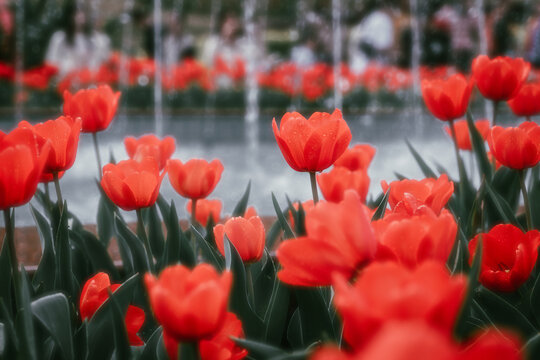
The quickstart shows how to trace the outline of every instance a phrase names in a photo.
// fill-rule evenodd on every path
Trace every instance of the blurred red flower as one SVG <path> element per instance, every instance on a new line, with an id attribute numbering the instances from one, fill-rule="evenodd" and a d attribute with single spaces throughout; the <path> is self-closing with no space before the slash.
<path id="1" fill-rule="evenodd" d="M 191 199 L 199 199 L 207 197 L 215 188 L 221 177 L 223 170 L 222 162 L 216 159 L 210 162 L 202 159 L 192 159 L 184 163 L 176 159 L 171 159 L 167 161 L 167 168 L 169 180 L 174 189 L 183 197 Z"/>
<path id="2" fill-rule="evenodd" d="M 255 215 L 248 218 L 240 217 L 234 217 L 226 221 L 224 225 L 220 224 L 216 225 L 213 230 L 217 247 L 223 256 L 225 256 L 224 238 L 225 234 L 229 240 L 235 247 L 243 262 L 249 263 L 256 262 L 262 257 L 265 244 L 265 231 L 264 226 L 259 216 Z"/>
<path id="3" fill-rule="evenodd" d="M 515 96 L 526 80 L 530 70 L 530 64 L 521 58 L 512 58 L 504 56 L 495 57 L 494 59 L 490 59 L 485 55 L 479 55 L 472 61 L 472 71 L 473 77 L 479 90 L 483 96 L 494 101 L 505 101 L 510 99 Z"/>
<path id="4" fill-rule="evenodd" d="M 160 140 L 155 134 L 147 134 L 137 138 L 129 136 L 124 139 L 124 145 L 127 153 L 130 158 L 139 161 L 148 156 L 154 158 L 157 162 L 160 170 L 164 168 L 168 159 L 171 157 L 174 152 L 176 147 L 176 143 L 174 138 L 170 136 L 166 136 Z"/>
<path id="5" fill-rule="evenodd" d="M 201 225 L 205 226 L 208 222 L 211 216 L 213 224 L 215 224 L 220 220 L 220 216 L 222 208 L 222 202 L 219 200 L 198 199 L 196 203 L 196 219 Z M 186 209 L 190 215 L 191 213 L 192 201 L 191 199 L 187 201 Z"/>
<path id="6" fill-rule="evenodd" d="M 540 231 L 534 230 L 524 233 L 518 228 L 513 225 L 507 224 L 499 224 L 494 227 L 487 233 L 478 234 L 469 243 L 470 261 L 471 263 L 476 251 L 478 241 L 481 236 L 482 242 L 482 261 L 479 280 L 485 286 L 490 289 L 498 291 L 509 292 L 517 290 L 529 277 L 532 270 L 535 265 L 538 254 L 537 248 L 540 244 Z"/>
<path id="7" fill-rule="evenodd" d="M 344 167 L 334 166 L 330 172 L 322 173 L 317 175 L 317 182 L 325 200 L 332 202 L 339 202 L 343 199 L 345 191 L 350 189 L 356 191 L 362 202 L 366 201 L 367 194 L 369 190 L 370 179 L 367 173 L 367 170 L 362 170 L 352 171 Z"/>
<path id="8" fill-rule="evenodd" d="M 456 133 L 456 138 L 458 148 L 462 150 L 471 151 L 472 147 L 471 139 L 468 126 L 467 121 L 463 119 L 464 120 L 455 121 L 454 125 Z M 490 121 L 487 119 L 483 119 L 475 122 L 475 126 L 482 138 L 486 140 L 489 134 L 490 130 Z M 451 128 L 445 125 L 444 129 L 450 138 L 452 138 Z"/>
<path id="9" fill-rule="evenodd" d="M 79 307 L 80 314 L 82 320 L 90 320 L 99 308 L 109 297 L 109 291 L 114 292 L 122 284 L 111 284 L 108 274 L 101 272 L 95 275 L 85 283 L 81 292 Z M 144 343 L 137 333 L 145 322 L 145 314 L 143 309 L 135 306 L 129 305 L 125 317 L 125 323 L 128 336 L 131 346 L 137 346 L 144 345 Z"/>
<path id="10" fill-rule="evenodd" d="M 345 150 L 343 154 L 334 162 L 334 166 L 344 167 L 352 171 L 363 170 L 367 170 L 376 153 L 376 149 L 372 146 L 368 144 L 358 144 Z"/>
<path id="11" fill-rule="evenodd" d="M 522 116 L 529 117 L 540 113 L 540 83 L 530 83 L 522 86 L 515 96 L 510 99 L 507 103 L 513 112 L 517 116 Z"/>
<path id="12" fill-rule="evenodd" d="M 455 74 L 445 80 L 441 79 L 427 80 L 422 80 L 422 96 L 427 107 L 435 117 L 443 121 L 455 120 L 465 115 L 471 94 L 473 85 L 471 81 L 466 79 L 462 74 Z"/>
<path id="13" fill-rule="evenodd" d="M 347 148 L 352 136 L 349 128 L 346 122 L 343 118 L 340 110 L 336 109 L 332 114 L 321 112 L 316 112 L 310 116 L 307 120 L 300 114 L 296 112 L 288 112 L 282 117 L 279 129 L 274 118 L 273 121 L 273 129 L 276 140 L 287 163 L 296 171 L 306 171 L 313 172 L 322 171 L 331 166 L 343 153 Z"/>
<path id="14" fill-rule="evenodd" d="M 516 170 L 521 170 L 535 166 L 540 160 L 540 126 L 530 121 L 521 124 L 517 127 L 513 127 L 503 128 L 499 126 L 494 126 L 491 130 L 490 136 L 488 142 L 492 155 L 503 165 Z"/>
<path id="15" fill-rule="evenodd" d="M 227 306 L 232 280 L 231 272 L 226 271 L 220 275 L 212 266 L 202 263 L 191 270 L 182 265 L 175 265 L 168 267 L 162 271 L 158 278 L 148 273 L 144 278 L 152 309 L 158 322 L 163 326 L 164 331 L 177 342 L 193 342 L 212 338 L 220 331 L 227 316 Z"/>

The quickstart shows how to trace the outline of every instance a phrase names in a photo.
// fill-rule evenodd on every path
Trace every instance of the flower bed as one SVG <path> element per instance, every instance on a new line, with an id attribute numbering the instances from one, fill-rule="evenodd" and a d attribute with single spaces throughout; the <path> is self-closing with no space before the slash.
<path id="1" fill-rule="evenodd" d="M 3 280 L 0 284 L 0 352 L 4 358 L 37 358 L 232 359 L 409 359 L 464 359 L 534 359 L 540 357 L 540 281 L 537 264 L 540 241 L 540 209 L 535 198 L 540 195 L 540 126 L 529 120 L 507 129 L 496 125 L 498 106 L 505 100 L 518 116 L 530 117 L 540 112 L 538 85 L 524 85 L 531 67 L 522 59 L 477 57 L 471 79 L 457 73 L 444 79 L 427 79 L 421 84 L 424 101 L 434 116 L 448 123 L 460 174 L 453 179 L 440 164 L 435 171 L 410 143 L 411 153 L 427 178 L 417 180 L 404 178 L 381 183 L 382 191 L 374 203 L 365 204 L 370 181 L 367 172 L 376 150 L 368 144 L 351 145 L 351 132 L 340 110 L 314 113 L 307 118 L 294 111 L 272 122 L 276 143 L 289 167 L 308 176 L 314 199 L 281 205 L 272 194 L 276 221 L 264 222 L 249 204 L 249 184 L 230 218 L 221 218 L 221 201 L 209 199 L 224 170 L 219 159 L 170 159 L 176 145 L 173 137 L 127 137 L 124 142 L 130 159 L 101 165 L 99 131 L 105 131 L 114 117 L 121 94 L 106 86 L 64 94 L 63 116 L 35 125 L 22 120 L 10 133 L 0 133 L 0 207 L 4 215 L 5 232 L 0 257 Z M 80 189 L 101 196 L 95 232 L 83 226 L 61 196 L 61 177 L 74 163 L 80 136 L 92 135 L 96 152 L 96 189 Z M 34 198 L 31 208 L 42 245 L 40 260 L 31 275 L 16 261 L 27 230 L 14 228 L 13 211 Z M 475 123 L 468 109 L 473 86 L 494 103 L 495 118 Z M 179 219 L 173 200 L 159 196 L 161 181 L 169 181 L 179 195 L 188 199 L 189 219 Z M 480 182 L 476 187 L 460 159 L 463 151 L 473 151 Z M 127 210 L 136 212 L 137 224 L 127 224 L 122 216 Z M 40 182 L 54 184 L 55 195 L 37 189 Z M 114 238 L 119 253 L 110 253 Z"/>

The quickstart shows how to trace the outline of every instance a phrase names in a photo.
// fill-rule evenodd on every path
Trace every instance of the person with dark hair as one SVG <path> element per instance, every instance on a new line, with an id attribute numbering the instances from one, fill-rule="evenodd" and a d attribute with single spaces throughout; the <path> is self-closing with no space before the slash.
<path id="1" fill-rule="evenodd" d="M 169 68 L 185 58 L 193 58 L 195 55 L 194 38 L 191 34 L 187 34 L 184 32 L 183 19 L 179 19 L 177 13 L 172 13 L 168 15 L 167 32 L 164 38 L 163 45 L 164 56 L 163 60 L 166 67 Z"/>
<path id="2" fill-rule="evenodd" d="M 531 18 L 527 33 L 528 35 L 527 44 L 526 42 L 527 57 L 528 61 L 535 67 L 540 67 L 540 4 L 537 4 L 533 15 Z"/>
<path id="3" fill-rule="evenodd" d="M 492 56 L 499 56 L 504 55 L 511 56 L 518 56 L 522 47 L 524 39 L 524 35 L 519 32 L 524 32 L 524 21 L 527 11 L 526 5 L 519 1 L 513 1 L 515 2 L 508 3 L 500 19 L 495 23 L 493 31 L 493 41 Z"/>
<path id="4" fill-rule="evenodd" d="M 59 76 L 61 77 L 75 70 L 82 68 L 97 69 L 101 63 L 108 59 L 110 50 L 110 39 L 105 35 L 96 31 L 91 31 L 84 12 L 80 9 L 72 2 L 68 2 L 64 9 L 64 15 L 61 24 L 62 28 L 53 34 L 49 43 L 45 58 L 46 62 L 57 67 Z"/>

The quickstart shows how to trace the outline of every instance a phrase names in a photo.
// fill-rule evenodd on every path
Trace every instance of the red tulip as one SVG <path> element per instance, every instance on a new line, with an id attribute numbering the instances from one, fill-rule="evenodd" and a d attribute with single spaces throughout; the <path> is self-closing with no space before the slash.
<path id="1" fill-rule="evenodd" d="M 160 173 L 155 159 L 148 157 L 141 161 L 129 160 L 120 161 L 118 164 L 108 164 L 103 167 L 103 177 L 101 181 L 101 186 L 111 201 L 121 208 L 127 211 L 139 209 L 151 206 L 156 202 L 159 193 L 161 182 L 166 172 Z"/>
<path id="2" fill-rule="evenodd" d="M 201 360 L 240 360 L 247 356 L 247 350 L 240 347 L 230 338 L 244 338 L 244 334 L 241 322 L 234 313 L 228 312 L 224 323 L 218 333 L 208 340 L 203 340 L 199 342 L 199 351 Z M 174 360 L 178 359 L 178 349 L 179 343 L 164 331 L 163 336 L 164 344 L 166 348 L 169 359 Z"/>
<path id="3" fill-rule="evenodd" d="M 457 74 L 450 77 L 446 80 L 439 79 L 427 80 L 422 80 L 422 96 L 427 107 L 435 117 L 443 121 L 448 121 L 457 119 L 465 115 L 472 90 L 472 82 L 467 80 L 462 74 Z"/>
<path id="4" fill-rule="evenodd" d="M 113 118 L 116 112 L 120 96 L 120 92 L 114 93 L 108 85 L 102 85 L 96 88 L 79 90 L 73 95 L 67 90 L 63 92 L 64 102 L 63 113 L 74 118 L 78 117 L 82 118 L 82 131 L 93 133 L 105 130 L 109 125 Z"/>
<path id="5" fill-rule="evenodd" d="M 220 220 L 220 215 L 222 207 L 222 202 L 219 200 L 215 200 L 199 199 L 196 203 L 196 219 L 201 225 L 206 225 L 211 217 L 214 224 Z M 186 207 L 189 214 L 191 214 L 192 200 L 188 200 Z"/>
<path id="6" fill-rule="evenodd" d="M 313 209 L 307 211 L 305 221 L 307 236 L 300 237 L 283 242 L 277 250 L 277 257 L 283 268 L 277 273 L 280 280 L 291 285 L 310 286 L 323 286 L 332 284 L 332 273 L 339 273 L 348 278 L 353 277 L 359 269 L 373 258 L 376 248 L 376 241 L 370 223 L 369 211 L 354 191 L 345 192 L 344 200 L 339 203 L 318 202 Z"/>
<path id="7" fill-rule="evenodd" d="M 472 149 L 472 144 L 470 135 L 468 125 L 466 120 L 460 120 L 455 122 L 454 121 L 454 125 L 456 133 L 456 138 L 458 148 L 462 150 L 471 151 Z M 490 121 L 486 119 L 475 121 L 475 126 L 482 138 L 483 138 L 485 141 L 490 131 Z M 444 129 L 448 135 L 452 138 L 451 128 L 445 125 Z"/>
<path id="8" fill-rule="evenodd" d="M 91 319 L 100 306 L 109 298 L 109 291 L 114 292 L 121 284 L 111 284 L 108 274 L 101 272 L 95 275 L 85 283 L 81 292 L 80 303 L 79 308 L 82 321 Z M 125 322 L 129 340 L 131 345 L 135 346 L 139 346 L 145 343 L 136 335 L 144 323 L 145 319 L 145 315 L 144 310 L 138 307 L 129 305 L 125 317 Z"/>
<path id="9" fill-rule="evenodd" d="M 355 358 L 354 356 L 347 353 L 332 345 L 329 345 L 318 348 L 310 357 L 309 360 L 354 360 Z"/>
<path id="10" fill-rule="evenodd" d="M 524 233 L 518 228 L 513 225 L 507 224 L 498 224 L 487 233 L 478 234 L 474 239 L 469 242 L 470 261 L 472 262 L 480 235 L 482 240 L 482 261 L 479 278 L 481 283 L 488 288 L 497 291 L 509 292 L 517 290 L 529 277 L 531 272 L 535 265 L 538 254 L 537 249 L 540 244 L 540 231 L 534 230 Z"/>
<path id="11" fill-rule="evenodd" d="M 202 159 L 192 159 L 183 164 L 180 160 L 168 160 L 167 164 L 169 181 L 175 190 L 182 196 L 191 199 L 199 199 L 207 197 L 215 188 L 221 177 L 223 170 L 223 166 L 221 162 L 216 159 L 210 162 Z"/>
<path id="12" fill-rule="evenodd" d="M 312 172 L 322 171 L 331 166 L 343 153 L 347 148 L 352 136 L 350 130 L 342 116 L 341 111 L 336 109 L 332 114 L 320 112 L 316 112 L 307 120 L 300 114 L 296 112 L 287 113 L 282 117 L 279 130 L 278 129 L 275 119 L 273 119 L 273 129 L 276 140 L 286 161 L 294 170 Z"/>
<path id="13" fill-rule="evenodd" d="M 513 112 L 516 116 L 522 116 L 529 117 L 540 113 L 540 83 L 532 83 L 523 85 L 514 97 L 507 101 L 509 106 Z"/>
<path id="14" fill-rule="evenodd" d="M 539 141 L 540 135 L 540 127 L 532 122 L 525 122 L 516 127 L 503 128 L 499 126 L 493 126 L 488 142 L 489 146 L 494 157 L 503 165 L 516 170 L 521 170 L 535 166 L 540 160 L 540 145 Z"/>
<path id="15" fill-rule="evenodd" d="M 411 270 L 396 263 L 389 262 L 381 263 L 375 262 L 367 266 L 360 274 L 354 285 L 350 285 L 343 276 L 335 276 L 334 285 L 335 292 L 334 303 L 343 321 L 343 338 L 352 347 L 356 349 L 363 347 L 376 336 L 386 322 L 393 321 L 409 321 L 414 320 L 423 321 L 447 336 L 451 334 L 465 295 L 467 282 L 466 277 L 461 275 L 452 277 L 444 264 L 428 261 Z"/>
<path id="16" fill-rule="evenodd" d="M 483 96 L 494 101 L 505 101 L 510 99 L 515 96 L 526 80 L 530 70 L 530 64 L 521 58 L 497 57 L 493 59 L 489 59 L 486 55 L 479 55 L 473 60 L 472 67 L 472 73 L 478 88 Z"/>
<path id="17" fill-rule="evenodd" d="M 368 144 L 358 144 L 348 149 L 334 162 L 334 166 L 338 167 L 344 167 L 352 171 L 363 170 L 367 170 L 375 154 L 376 150 L 375 148 Z"/>
<path id="18" fill-rule="evenodd" d="M 447 175 L 443 174 L 438 179 L 428 178 L 420 180 L 411 180 L 407 179 L 398 181 L 394 181 L 388 184 L 383 179 L 381 186 L 384 193 L 386 193 L 390 187 L 390 194 L 388 200 L 391 209 L 394 209 L 398 204 L 404 200 L 407 194 L 411 195 L 420 203 L 432 209 L 436 214 L 440 213 L 452 195 L 454 190 L 454 185 L 452 181 L 449 181 Z"/>
<path id="19" fill-rule="evenodd" d="M 345 191 L 350 189 L 356 191 L 360 197 L 361 201 L 365 202 L 367 194 L 369 190 L 370 179 L 366 170 L 351 171 L 344 167 L 335 167 L 329 172 L 317 175 L 317 180 L 320 189 L 325 199 L 331 202 L 340 202 L 343 198 Z"/>
<path id="20" fill-rule="evenodd" d="M 216 244 L 220 252 L 225 256 L 224 241 L 225 234 L 229 240 L 235 247 L 243 261 L 247 263 L 257 262 L 262 256 L 265 244 L 265 231 L 264 226 L 259 216 L 253 216 L 249 218 L 235 217 L 230 219 L 224 224 L 219 224 L 214 227 L 214 235 Z"/>
<path id="21" fill-rule="evenodd" d="M 480 359 L 501 360 L 520 360 L 525 358 L 521 349 L 525 347 L 522 342 L 516 335 L 511 332 L 492 328 L 489 328 L 475 337 L 469 343 L 465 345 L 459 360 L 476 360 Z"/>
<path id="22" fill-rule="evenodd" d="M 429 209 L 424 209 L 422 214 L 404 217 L 390 214 L 383 219 L 375 221 L 372 223 L 378 242 L 377 258 L 397 261 L 412 268 L 426 260 L 430 259 L 446 264 L 456 238 L 457 230 L 457 224 L 452 214 L 445 209 L 438 216 Z"/>
<path id="23" fill-rule="evenodd" d="M 37 146 L 33 132 L 28 129 L 17 128 L 9 133 L 0 132 L 0 174 L 0 210 L 4 210 L 23 205 L 29 202 L 35 193 L 49 155 L 50 149 L 50 141 L 43 146 L 39 155 L 36 150 Z"/>
<path id="24" fill-rule="evenodd" d="M 51 145 L 51 149 L 44 171 L 46 173 L 53 173 L 68 170 L 73 164 L 76 157 L 81 127 L 81 118 L 74 119 L 70 117 L 61 116 L 55 120 L 49 120 L 44 123 L 40 123 L 32 125 L 26 121 L 21 121 L 18 126 L 20 128 L 27 128 L 32 130 L 36 137 L 38 151 L 49 141 Z"/>
<path id="25" fill-rule="evenodd" d="M 149 156 L 155 158 L 158 163 L 160 170 L 164 168 L 168 159 L 171 157 L 175 150 L 175 139 L 170 136 L 166 136 L 161 140 L 156 136 L 152 134 L 144 135 L 137 139 L 131 136 L 124 138 L 124 143 L 128 156 L 132 159 L 139 161 L 145 157 Z"/>
<path id="26" fill-rule="evenodd" d="M 54 181 L 54 177 L 53 174 L 49 173 L 42 173 L 40 180 L 40 183 L 49 183 Z M 58 172 L 58 179 L 61 179 L 65 173 L 65 171 L 62 171 Z"/>
<path id="27" fill-rule="evenodd" d="M 302 203 L 302 208 L 304 212 L 304 215 L 310 210 L 314 207 L 314 201 L 312 200 L 308 200 L 303 202 Z M 293 229 L 295 228 L 295 220 L 294 218 L 293 213 L 290 209 L 289 212 L 289 220 L 290 224 Z M 297 212 L 299 209 L 299 202 L 294 202 L 293 205 L 294 208 Z"/>
<path id="28" fill-rule="evenodd" d="M 174 265 L 163 270 L 158 278 L 146 273 L 144 280 L 148 291 L 150 302 L 156 318 L 166 332 L 177 341 L 193 342 L 211 338 L 219 332 L 226 318 L 228 300 L 232 279 L 231 273 L 227 271 L 219 275 L 212 266 L 202 263 L 191 270 L 182 265 Z"/>

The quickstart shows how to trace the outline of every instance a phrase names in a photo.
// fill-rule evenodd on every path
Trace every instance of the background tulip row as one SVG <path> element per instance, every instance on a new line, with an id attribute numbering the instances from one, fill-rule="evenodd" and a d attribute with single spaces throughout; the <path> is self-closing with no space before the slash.
<path id="1" fill-rule="evenodd" d="M 435 353 L 440 359 L 534 359 L 540 357 L 540 283 L 537 264 L 540 235 L 540 209 L 535 200 L 540 194 L 540 127 L 530 120 L 506 129 L 496 125 L 497 103 L 508 100 L 530 118 L 538 112 L 527 96 L 529 65 L 521 59 L 480 57 L 474 63 L 471 79 L 456 74 L 446 79 L 426 80 L 422 85 L 424 101 L 435 117 L 448 122 L 448 132 L 454 140 L 459 176 L 454 179 L 439 163 L 434 170 L 410 143 L 408 148 L 427 178 L 414 181 L 399 175 L 399 180 L 381 183 L 382 192 L 373 202 L 366 202 L 369 183 L 368 169 L 376 151 L 368 144 L 350 145 L 352 134 L 340 110 L 330 113 L 316 112 L 307 118 L 293 111 L 272 123 L 277 145 L 292 170 L 307 173 L 314 199 L 280 205 L 272 193 L 276 222 L 266 227 L 254 208 L 249 207 L 249 183 L 230 218 L 220 219 L 221 201 L 208 199 L 224 171 L 220 161 L 170 159 L 176 146 L 173 137 L 127 137 L 124 142 L 129 159 L 102 165 L 98 136 L 113 120 L 120 96 L 107 86 L 64 94 L 63 116 L 36 125 L 23 121 L 8 133 L 0 132 L 0 208 L 4 213 L 5 234 L 0 257 L 0 352 L 4 358 L 43 359 L 242 359 L 431 359 Z M 81 132 L 91 134 L 95 145 L 97 169 L 96 194 L 100 194 L 96 234 L 86 230 L 61 196 L 61 176 L 74 162 Z M 44 250 L 37 270 L 30 275 L 16 261 L 13 215 L 15 208 L 33 199 L 32 211 Z M 476 122 L 467 110 L 473 86 L 494 102 L 495 118 Z M 181 197 L 188 198 L 189 226 L 181 228 L 174 201 L 158 195 L 165 177 Z M 480 182 L 475 184 L 463 165 L 461 151 L 473 151 Z M 106 249 L 116 240 L 123 263 L 115 265 Z M 136 211 L 136 228 L 123 220 L 123 211 Z"/>

